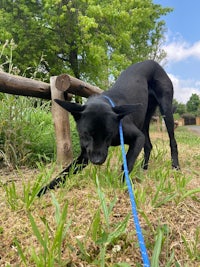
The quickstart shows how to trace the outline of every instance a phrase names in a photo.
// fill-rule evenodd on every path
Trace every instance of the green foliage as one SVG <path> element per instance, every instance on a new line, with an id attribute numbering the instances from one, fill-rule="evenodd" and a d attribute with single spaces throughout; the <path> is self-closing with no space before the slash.
<path id="1" fill-rule="evenodd" d="M 43 174 L 42 174 L 37 177 L 38 178 L 34 181 L 33 185 L 30 181 L 23 182 L 23 193 L 20 197 L 20 198 L 25 206 L 25 207 L 28 211 L 32 205 L 37 197 L 37 193 L 38 193 L 41 187 L 41 183 L 43 178 Z"/>
<path id="2" fill-rule="evenodd" d="M 50 227 L 48 220 L 44 217 L 39 218 L 44 225 L 45 229 L 43 233 L 40 228 L 37 224 L 33 216 L 29 211 L 28 216 L 32 228 L 33 234 L 37 239 L 39 246 L 39 250 L 32 249 L 30 257 L 33 262 L 34 262 L 35 266 L 44 266 L 53 267 L 56 263 L 58 267 L 59 266 L 63 266 L 63 262 L 61 258 L 61 254 L 62 250 L 61 248 L 63 241 L 65 238 L 69 227 L 72 221 L 67 221 L 68 207 L 67 201 L 61 211 L 60 205 L 54 195 L 52 193 L 52 203 L 55 208 L 55 220 L 56 226 L 54 230 Z M 27 257 L 22 248 L 17 238 L 15 237 L 13 242 L 16 248 L 21 259 L 25 266 L 28 266 L 28 262 Z"/>
<path id="3" fill-rule="evenodd" d="M 176 100 L 174 98 L 173 103 L 173 104 L 176 108 L 176 110 L 175 112 L 179 114 L 181 116 L 185 115 L 186 116 L 192 116 L 190 115 L 196 116 L 200 116 L 200 99 L 199 95 L 195 94 L 192 94 L 190 98 L 186 104 L 180 103 Z"/>
<path id="4" fill-rule="evenodd" d="M 179 127 L 175 130 L 178 132 L 177 137 L 177 142 L 182 144 L 186 144 L 191 147 L 197 147 L 200 143 L 200 137 L 197 135 L 192 135 L 192 139 L 191 137 L 191 133 L 187 128 L 183 127 Z"/>
<path id="5" fill-rule="evenodd" d="M 17 170 L 19 175 L 21 178 L 22 188 L 22 192 L 19 192 L 18 187 L 15 181 L 8 182 L 6 183 L 2 183 L 2 188 L 3 186 L 6 195 L 6 199 L 7 203 L 11 209 L 11 210 L 16 211 L 18 211 L 24 208 L 29 211 L 31 207 L 37 198 L 37 194 L 41 188 L 41 185 L 44 179 L 45 176 L 46 180 L 45 178 L 46 182 L 50 177 L 52 175 L 53 167 L 47 173 L 44 169 L 44 165 L 38 165 L 38 168 L 41 169 L 41 173 L 35 178 L 33 183 L 31 180 L 27 181 L 28 180 L 22 181 L 24 180 L 23 173 L 18 170 Z M 43 166 L 43 171 L 41 167 L 41 166 Z"/>
<path id="6" fill-rule="evenodd" d="M 17 1 L 6 1 L 2 0 L 0 4 L 1 12 L 0 21 L 2 26 L 1 30 L 0 43 L 3 44 L 8 41 L 12 39 L 15 45 L 15 48 L 13 52 L 13 64 L 23 73 L 27 72 L 29 77 L 37 70 L 38 78 L 44 76 L 42 65 L 47 64 L 43 58 L 41 65 L 41 70 L 38 64 L 45 53 L 46 39 L 46 34 L 45 27 L 42 27 L 41 23 L 41 19 L 39 15 L 42 9 L 41 2 L 39 1 L 29 1 L 23 0 Z M 3 54 L 1 59 L 4 64 L 4 68 L 8 73 L 9 64 L 6 64 L 6 54 Z"/>
<path id="7" fill-rule="evenodd" d="M 196 94 L 192 94 L 189 100 L 186 105 L 187 105 L 187 111 L 194 115 L 200 115 L 200 97 Z"/>
<path id="8" fill-rule="evenodd" d="M 182 239 L 188 255 L 191 260 L 199 261 L 200 259 L 200 252 L 198 248 L 198 246 L 200 235 L 200 227 L 197 227 L 196 231 L 195 232 L 195 237 L 193 242 L 188 242 L 185 236 L 183 235 L 182 234 Z"/>
<path id="9" fill-rule="evenodd" d="M 2 47 L 7 41 L 12 39 L 16 47 L 13 51 L 13 64 L 29 77 L 36 73 L 37 77 L 41 78 L 47 75 L 56 75 L 65 72 L 104 88 L 108 86 L 110 74 L 115 79 L 122 70 L 132 63 L 149 58 L 160 60 L 165 56 L 164 52 L 160 49 L 160 45 L 163 39 L 163 35 L 165 24 L 161 17 L 170 12 L 171 8 L 164 8 L 160 5 L 155 4 L 149 0 L 138 1 L 128 0 L 121 1 L 95 0 L 80 0 L 68 1 L 60 0 L 28 1 L 24 0 L 16 1 L 9 0 L 0 2 L 0 19 L 1 27 L 0 46 Z M 0 59 L 3 63 L 6 62 L 6 54 L 3 53 Z M 10 64 L 4 63 L 4 68 L 7 72 Z"/>
<path id="10" fill-rule="evenodd" d="M 158 267 L 160 266 L 160 259 L 162 250 L 165 242 L 168 242 L 170 228 L 166 225 L 162 225 L 156 229 L 155 240 L 154 248 L 153 249 L 153 253 L 151 259 L 151 266 Z M 172 262 L 174 261 L 174 252 L 172 249 L 172 253 L 170 250 L 169 254 L 170 253 L 169 257 L 170 256 L 165 266 L 168 267 L 172 266 Z"/>
<path id="11" fill-rule="evenodd" d="M 3 95 L 2 100 L 0 103 L 1 116 L 0 127 L 0 155 L 7 165 L 13 166 L 13 167 L 25 165 L 32 166 L 36 166 L 37 162 L 42 160 L 44 162 L 48 163 L 55 159 L 55 153 L 56 147 L 54 130 L 50 108 L 51 103 L 46 101 L 42 102 L 35 99 L 31 99 L 26 97 L 18 97 L 7 95 Z M 75 123 L 72 117 L 70 116 L 71 135 L 74 157 L 77 157 L 80 151 L 79 137 L 77 132 Z"/>
<path id="12" fill-rule="evenodd" d="M 68 203 L 66 202 L 61 212 L 60 205 L 53 194 L 52 195 L 52 202 L 55 208 L 55 216 L 56 228 L 53 234 L 53 230 L 50 226 L 47 219 L 45 218 L 41 218 L 41 221 L 44 223 L 45 227 L 45 233 L 42 235 L 40 228 L 37 225 L 31 213 L 28 214 L 29 218 L 32 228 L 33 232 L 41 246 L 41 251 L 39 251 L 33 250 L 31 256 L 36 266 L 48 266 L 48 267 L 52 266 L 53 267 L 56 263 L 58 266 L 62 266 L 63 264 L 61 257 L 61 249 L 62 243 L 65 237 L 66 237 L 67 231 L 71 223 L 69 220 L 66 225 L 66 220 L 68 212 Z"/>
<path id="13" fill-rule="evenodd" d="M 53 159 L 54 157 L 55 144 L 53 127 L 51 115 L 49 111 L 50 106 L 50 102 L 44 102 L 43 104 L 35 106 L 37 102 L 35 99 L 31 99 L 23 97 L 17 97 L 13 96 L 5 95 L 0 104 L 1 115 L 0 130 L 0 150 L 2 155 L 4 155 L 4 159 L 8 165 L 17 166 L 25 164 L 31 166 L 35 165 L 35 162 L 39 160 L 43 160 L 47 162 Z"/>
<path id="14" fill-rule="evenodd" d="M 186 113 L 187 108 L 185 104 L 181 103 L 179 103 L 175 98 L 173 101 L 173 105 L 176 109 L 175 112 L 177 115 L 178 113 L 180 117 L 181 116 Z"/>
<path id="15" fill-rule="evenodd" d="M 15 182 L 12 181 L 11 184 L 7 184 L 3 185 L 6 195 L 6 199 L 9 206 L 10 206 L 11 210 L 18 210 L 20 206 L 19 203 L 19 197 L 17 193 Z"/>
<path id="16" fill-rule="evenodd" d="M 161 252 L 162 246 L 163 236 L 163 232 L 161 228 L 158 228 L 157 231 L 156 237 L 155 244 L 152 257 L 151 261 L 151 265 L 155 267 L 159 267 L 159 256 Z"/>
<path id="17" fill-rule="evenodd" d="M 70 118 L 70 131 L 72 144 L 73 156 L 74 158 L 78 157 L 78 156 L 80 153 L 80 142 L 78 132 L 76 126 L 76 124 L 73 117 L 70 114 L 69 120 Z"/>

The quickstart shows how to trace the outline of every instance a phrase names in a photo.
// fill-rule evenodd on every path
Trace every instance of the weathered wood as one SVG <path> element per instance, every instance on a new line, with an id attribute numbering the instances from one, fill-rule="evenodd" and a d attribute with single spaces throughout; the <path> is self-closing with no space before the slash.
<path id="1" fill-rule="evenodd" d="M 58 90 L 62 91 L 66 91 L 69 93 L 84 97 L 88 97 L 94 94 L 100 94 L 104 91 L 98 87 L 94 86 L 93 86 L 90 84 L 82 81 L 67 74 L 63 74 L 56 77 L 56 86 Z"/>
<path id="2" fill-rule="evenodd" d="M 51 99 L 51 96 L 50 85 L 47 83 L 19 76 L 10 74 L 3 72 L 0 71 L 0 92 L 1 92 L 18 95 L 29 96 L 41 98 L 46 99 Z"/>
<path id="3" fill-rule="evenodd" d="M 51 77 L 50 82 L 51 87 L 52 105 L 52 113 L 55 130 L 57 149 L 57 162 L 60 164 L 65 165 L 69 164 L 72 160 L 73 156 L 72 151 L 72 147 L 70 135 L 69 113 L 66 111 L 61 107 L 54 101 L 53 100 L 57 98 L 58 99 L 63 100 L 65 99 L 64 94 L 65 93 L 57 89 L 55 85 L 56 77 L 56 76 L 53 77 Z"/>
<path id="4" fill-rule="evenodd" d="M 0 92 L 11 94 L 27 96 L 36 97 L 46 99 L 51 99 L 51 94 L 50 85 L 47 83 L 28 78 L 10 74 L 0 71 Z M 99 88 L 91 85 L 78 79 L 66 74 L 62 74 L 56 78 L 56 85 L 57 89 L 61 91 L 65 91 L 65 100 L 71 94 L 78 95 L 84 97 L 88 97 L 94 94 L 100 94 L 104 91 Z"/>

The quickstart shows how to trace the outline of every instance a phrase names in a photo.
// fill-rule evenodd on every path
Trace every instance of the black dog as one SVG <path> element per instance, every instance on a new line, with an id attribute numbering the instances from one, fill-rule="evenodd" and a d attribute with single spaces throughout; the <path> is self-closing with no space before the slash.
<path id="1" fill-rule="evenodd" d="M 128 171 L 131 172 L 136 159 L 144 146 L 144 161 L 143 168 L 147 169 L 152 146 L 149 135 L 149 126 L 151 118 L 157 106 L 159 106 L 162 115 L 165 121 L 170 141 L 172 164 L 173 167 L 179 169 L 177 144 L 174 135 L 174 122 L 172 108 L 173 90 L 173 86 L 171 81 L 161 66 L 152 59 L 132 65 L 124 71 L 123 71 L 112 88 L 97 96 L 90 97 L 85 105 L 55 100 L 60 105 L 67 110 L 73 115 L 76 122 L 80 138 L 81 150 L 80 156 L 57 177 L 48 185 L 41 189 L 37 196 L 43 195 L 49 189 L 53 189 L 61 183 L 65 182 L 67 173 L 73 168 L 73 174 L 87 165 L 89 160 L 94 164 L 102 164 L 106 159 L 109 146 L 116 146 L 120 144 L 118 127 L 120 119 L 122 120 L 124 139 L 125 143 L 129 145 L 127 156 Z M 109 98 L 114 102 L 116 106 L 112 107 L 108 99 Z"/>

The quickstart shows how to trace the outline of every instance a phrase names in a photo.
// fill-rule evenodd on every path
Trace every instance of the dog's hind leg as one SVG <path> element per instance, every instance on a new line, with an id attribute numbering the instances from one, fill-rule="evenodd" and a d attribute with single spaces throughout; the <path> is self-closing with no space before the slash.
<path id="1" fill-rule="evenodd" d="M 144 152 L 144 160 L 142 164 L 142 168 L 145 170 L 149 169 L 148 168 L 148 164 L 152 148 L 152 145 L 149 134 L 149 128 L 151 119 L 153 114 L 154 114 L 157 104 L 157 102 L 153 95 L 151 96 L 150 94 L 149 99 L 149 103 L 148 108 L 146 114 L 145 121 L 144 123 L 142 132 L 143 132 L 145 137 Z"/>
<path id="2" fill-rule="evenodd" d="M 42 188 L 37 195 L 39 197 L 40 197 L 45 194 L 48 190 L 57 188 L 61 185 L 65 183 L 67 177 L 72 170 L 72 174 L 74 174 L 80 171 L 88 165 L 88 158 L 84 150 L 83 149 L 79 157 L 75 160 L 67 167 L 54 179 L 47 185 Z"/>
<path id="3" fill-rule="evenodd" d="M 166 126 L 170 141 L 171 155 L 172 163 L 172 167 L 178 169 L 180 169 L 179 164 L 178 156 L 178 152 L 177 143 L 174 134 L 174 122 L 172 110 L 171 109 L 169 110 L 165 110 L 164 113 L 164 119 Z"/>
<path id="4" fill-rule="evenodd" d="M 149 129 L 150 119 L 147 120 L 149 121 L 145 121 L 145 126 L 144 124 L 143 132 L 145 137 L 144 152 L 144 159 L 142 164 L 142 168 L 145 170 L 149 169 L 148 168 L 148 164 L 150 156 L 151 151 L 152 149 L 152 145 L 149 134 Z"/>
<path id="5" fill-rule="evenodd" d="M 176 169 L 180 169 L 178 157 L 178 151 L 177 144 L 174 133 L 174 121 L 172 107 L 172 96 L 169 95 L 171 94 L 165 93 L 167 94 L 163 94 L 163 95 L 159 102 L 159 105 L 161 113 L 163 116 L 166 126 L 170 142 L 171 155 L 172 163 L 172 167 Z"/>

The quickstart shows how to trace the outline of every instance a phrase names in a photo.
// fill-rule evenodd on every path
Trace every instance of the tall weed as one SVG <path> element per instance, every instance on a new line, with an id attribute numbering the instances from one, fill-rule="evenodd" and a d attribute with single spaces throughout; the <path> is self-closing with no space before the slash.
<path id="1" fill-rule="evenodd" d="M 67 201 L 61 210 L 60 205 L 54 195 L 52 193 L 52 203 L 55 209 L 55 218 L 54 218 L 56 225 L 55 229 L 52 229 L 48 220 L 44 217 L 39 218 L 44 225 L 45 230 L 42 232 L 33 216 L 29 211 L 28 216 L 31 226 L 33 234 L 36 238 L 39 244 L 38 248 L 31 247 L 30 249 L 25 249 L 28 251 L 24 251 L 21 246 L 19 241 L 14 237 L 14 243 L 18 252 L 19 256 L 26 267 L 27 265 L 28 267 L 27 252 L 31 260 L 34 264 L 34 266 L 45 266 L 49 267 L 60 266 L 64 266 L 64 262 L 63 262 L 61 257 L 62 249 L 62 245 L 67 233 L 71 223 L 71 220 L 67 221 L 68 207 Z"/>
<path id="2" fill-rule="evenodd" d="M 0 104 L 1 115 L 0 130 L 0 150 L 3 152 L 0 154 L 5 155 L 6 162 L 7 162 L 14 167 L 24 165 L 35 166 L 35 162 L 42 159 L 47 162 L 54 159 L 55 144 L 52 121 L 50 111 L 49 113 L 50 104 L 46 102 L 43 105 L 35 107 L 35 100 L 24 97 L 18 97 L 9 95 L 5 95 Z"/>

